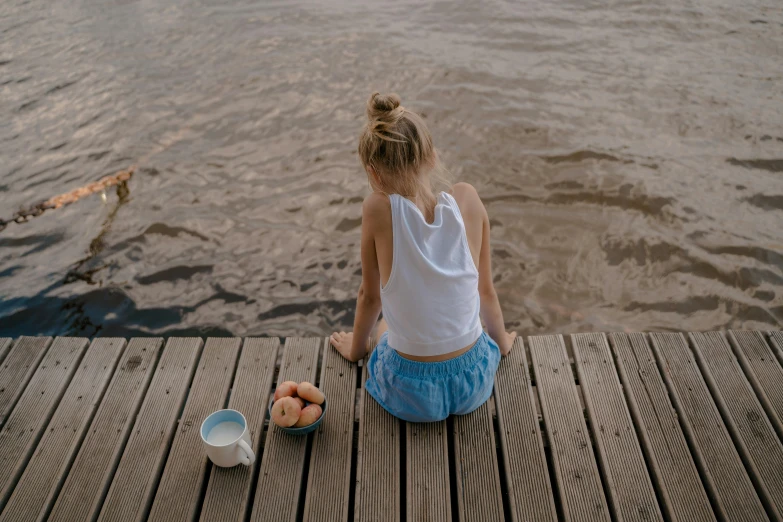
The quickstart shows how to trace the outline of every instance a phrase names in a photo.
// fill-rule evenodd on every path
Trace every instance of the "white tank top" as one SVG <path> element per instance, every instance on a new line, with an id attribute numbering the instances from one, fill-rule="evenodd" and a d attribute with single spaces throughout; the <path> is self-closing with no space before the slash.
<path id="1" fill-rule="evenodd" d="M 434 356 L 456 351 L 474 343 L 482 333 L 480 318 L 480 297 L 478 291 L 478 272 L 469 249 L 463 220 L 457 203 L 451 195 L 441 191 L 438 197 L 433 224 L 428 224 L 418 207 L 411 201 L 397 194 L 390 195 L 393 232 L 393 257 L 391 273 L 386 285 L 381 288 L 383 315 L 388 325 L 388 344 L 397 351 L 416 356 Z"/>

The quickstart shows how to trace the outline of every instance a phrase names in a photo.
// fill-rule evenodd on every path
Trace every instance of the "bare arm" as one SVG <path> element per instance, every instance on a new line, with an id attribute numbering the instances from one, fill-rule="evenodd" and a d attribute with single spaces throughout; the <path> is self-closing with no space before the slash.
<path id="1" fill-rule="evenodd" d="M 492 278 L 490 240 L 490 228 L 489 221 L 485 208 L 484 210 L 479 267 L 480 314 L 487 328 L 488 335 L 498 344 L 503 357 L 510 352 L 516 332 L 506 333 L 502 311 Z"/>
<path id="2" fill-rule="evenodd" d="M 331 344 L 348 360 L 354 362 L 358 361 L 366 355 L 367 347 L 367 340 L 381 312 L 380 282 L 380 274 L 375 245 L 375 228 L 379 220 L 375 213 L 382 211 L 369 197 L 362 206 L 361 252 L 362 272 L 362 282 L 358 291 L 353 333 L 337 332 L 331 336 Z"/>
<path id="3" fill-rule="evenodd" d="M 503 356 L 507 355 L 510 351 L 517 332 L 506 333 L 505 329 L 503 315 L 493 283 L 490 244 L 490 227 L 488 214 L 477 192 L 470 184 L 459 183 L 454 186 L 454 194 L 458 201 L 465 225 L 472 253 L 477 262 L 479 274 L 480 314 L 487 328 L 488 334 L 498 345 Z"/>

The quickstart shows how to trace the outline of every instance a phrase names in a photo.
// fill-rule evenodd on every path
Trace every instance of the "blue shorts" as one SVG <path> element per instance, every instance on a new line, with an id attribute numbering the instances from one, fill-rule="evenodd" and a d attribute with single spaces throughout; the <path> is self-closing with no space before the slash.
<path id="1" fill-rule="evenodd" d="M 394 416 L 409 422 L 432 422 L 446 419 L 450 414 L 459 415 L 470 413 L 488 400 L 492 393 L 495 375 L 501 356 L 498 346 L 486 333 L 482 334 L 470 350 L 459 356 L 446 361 L 425 363 L 402 358 L 388 343 L 388 334 L 384 333 L 368 361 L 368 378 L 365 385 L 367 392 L 387 411 Z"/>

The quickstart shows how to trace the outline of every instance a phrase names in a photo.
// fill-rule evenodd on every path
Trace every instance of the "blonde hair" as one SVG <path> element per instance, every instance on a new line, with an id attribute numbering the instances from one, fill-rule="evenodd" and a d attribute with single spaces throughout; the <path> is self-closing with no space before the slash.
<path id="1" fill-rule="evenodd" d="M 447 172 L 440 162 L 429 131 L 422 117 L 402 106 L 400 97 L 396 94 L 383 95 L 375 91 L 368 100 L 366 109 L 368 120 L 360 137 L 358 151 L 365 168 L 374 170 L 377 176 L 368 175 L 371 187 L 375 190 L 387 194 L 396 193 L 408 198 L 413 198 L 417 204 L 424 207 L 431 216 L 437 201 L 432 186 L 432 180 L 448 189 L 450 185 Z"/>

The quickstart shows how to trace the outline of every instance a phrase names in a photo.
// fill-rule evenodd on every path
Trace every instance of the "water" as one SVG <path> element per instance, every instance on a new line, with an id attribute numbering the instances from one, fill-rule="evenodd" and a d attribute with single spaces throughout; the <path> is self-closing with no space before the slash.
<path id="1" fill-rule="evenodd" d="M 218 424 L 213 428 L 210 431 L 207 437 L 207 442 L 213 445 L 220 446 L 226 445 L 238 440 L 244 431 L 244 427 L 239 423 L 231 421 L 226 421 Z"/>
<path id="2" fill-rule="evenodd" d="M 455 178 L 476 185 L 491 215 L 494 278 L 508 326 L 526 334 L 606 330 L 703 330 L 719 328 L 781 328 L 783 316 L 783 6 L 778 0 L 541 1 L 433 2 L 130 0 L 7 0 L 0 4 L 0 218 L 133 165 L 139 167 L 124 190 L 93 195 L 0 231 L 0 334 L 119 335 L 320 335 L 350 327 L 360 275 L 359 240 L 361 202 L 368 186 L 355 152 L 366 98 L 373 89 L 399 92 L 405 105 L 425 114 L 445 163 Z"/>

